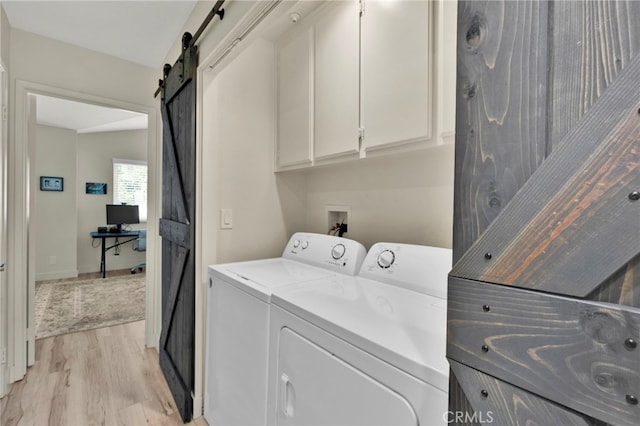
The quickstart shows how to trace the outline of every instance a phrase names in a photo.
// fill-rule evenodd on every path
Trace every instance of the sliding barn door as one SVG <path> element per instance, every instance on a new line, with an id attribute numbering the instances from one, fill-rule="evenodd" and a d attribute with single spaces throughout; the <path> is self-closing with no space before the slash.
<path id="1" fill-rule="evenodd" d="M 451 366 L 449 421 L 456 424 L 640 425 L 640 133 L 640 2 L 595 0 L 573 1 L 491 1 L 459 1 L 458 12 L 456 167 L 455 175 L 454 266 L 449 278 L 448 333 L 447 355 Z"/>
<path id="2" fill-rule="evenodd" d="M 162 240 L 162 327 L 159 345 L 160 364 L 184 422 L 190 421 L 193 411 L 192 394 L 194 387 L 195 304 L 195 189 L 196 87 L 197 47 L 184 47 L 181 57 L 172 68 L 165 66 L 165 76 L 162 101 L 163 129 L 163 170 L 162 216 L 159 227 Z"/>

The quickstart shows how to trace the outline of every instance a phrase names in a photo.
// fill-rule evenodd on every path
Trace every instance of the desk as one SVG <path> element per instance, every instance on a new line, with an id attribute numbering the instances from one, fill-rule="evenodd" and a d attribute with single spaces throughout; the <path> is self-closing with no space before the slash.
<path id="1" fill-rule="evenodd" d="M 101 258 L 100 271 L 102 274 L 102 278 L 106 278 L 106 252 L 111 249 L 138 239 L 139 233 L 137 229 L 132 231 L 125 231 L 117 233 L 110 233 L 112 232 L 102 233 L 94 231 L 90 232 L 90 236 L 94 239 L 101 239 Z M 126 241 L 121 241 L 123 242 L 116 241 L 113 245 L 109 246 L 106 245 L 106 238 L 111 238 L 115 239 L 122 238 L 126 238 Z"/>

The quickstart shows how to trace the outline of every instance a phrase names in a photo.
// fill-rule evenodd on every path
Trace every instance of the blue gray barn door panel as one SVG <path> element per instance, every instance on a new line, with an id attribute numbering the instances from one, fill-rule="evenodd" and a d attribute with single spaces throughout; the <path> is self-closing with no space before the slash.
<path id="1" fill-rule="evenodd" d="M 458 10 L 458 54 L 454 223 L 454 264 L 449 283 L 448 355 L 451 361 L 450 400 L 451 420 L 457 424 L 478 424 L 478 413 L 492 411 L 499 424 L 640 424 L 640 354 L 639 341 L 640 273 L 640 199 L 640 126 L 640 3 L 632 1 L 585 1 L 461 1 Z"/>
<path id="2" fill-rule="evenodd" d="M 195 336 L 195 227 L 196 113 L 196 74 L 198 54 L 196 45 L 184 46 L 182 55 L 173 67 L 165 66 L 165 78 L 163 84 L 162 110 L 163 122 L 162 213 L 159 226 L 162 243 L 162 326 L 159 346 L 160 364 L 183 421 L 189 421 L 193 413 L 192 393 L 194 388 Z"/>

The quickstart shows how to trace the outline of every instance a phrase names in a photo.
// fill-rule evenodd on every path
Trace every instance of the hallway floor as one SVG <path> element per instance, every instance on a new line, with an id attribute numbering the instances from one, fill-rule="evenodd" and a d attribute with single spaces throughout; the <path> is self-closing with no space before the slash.
<path id="1" fill-rule="evenodd" d="M 159 366 L 157 350 L 144 348 L 144 320 L 126 324 L 41 339 L 36 342 L 36 364 L 29 368 L 25 379 L 13 384 L 9 395 L 1 400 L 2 415 L 0 423 L 4 426 L 15 425 L 55 426 L 104 425 L 183 425 Z M 205 418 L 200 418 L 189 425 L 206 426 Z"/>

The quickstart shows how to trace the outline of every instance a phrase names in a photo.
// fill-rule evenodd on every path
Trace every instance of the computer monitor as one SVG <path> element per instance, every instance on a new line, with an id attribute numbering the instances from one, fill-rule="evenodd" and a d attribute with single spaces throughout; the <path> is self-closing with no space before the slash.
<path id="1" fill-rule="evenodd" d="M 120 205 L 106 204 L 106 213 L 107 225 L 116 225 L 115 232 L 122 232 L 122 225 L 129 224 L 135 224 L 140 223 L 139 218 L 139 205 L 126 205 L 124 204 Z"/>

